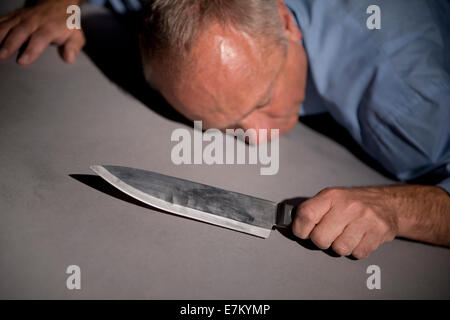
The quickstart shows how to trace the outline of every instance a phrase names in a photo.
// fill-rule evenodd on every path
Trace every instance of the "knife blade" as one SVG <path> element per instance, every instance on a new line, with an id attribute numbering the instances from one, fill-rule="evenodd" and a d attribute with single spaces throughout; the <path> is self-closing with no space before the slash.
<path id="1" fill-rule="evenodd" d="M 119 166 L 94 165 L 90 167 L 93 171 L 113 186 L 132 197 L 142 202 L 159 209 L 175 214 L 264 238 L 268 237 L 274 226 L 286 227 L 292 222 L 293 206 L 285 203 L 278 203 L 231 191 L 150 171 Z"/>

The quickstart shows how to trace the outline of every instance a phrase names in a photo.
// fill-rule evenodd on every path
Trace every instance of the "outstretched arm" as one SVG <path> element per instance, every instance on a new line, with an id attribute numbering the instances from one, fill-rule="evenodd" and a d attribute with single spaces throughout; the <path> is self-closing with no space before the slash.
<path id="1" fill-rule="evenodd" d="M 331 246 L 335 252 L 341 255 L 352 255 L 356 258 L 365 258 L 383 243 L 391 240 L 398 236 L 439 245 L 450 246 L 450 196 L 441 188 L 432 186 L 412 185 L 400 186 L 371 187 L 351 188 L 333 188 L 325 189 L 298 207 L 296 216 L 293 223 L 293 233 L 303 239 L 310 238 L 320 249 L 326 249 Z"/>

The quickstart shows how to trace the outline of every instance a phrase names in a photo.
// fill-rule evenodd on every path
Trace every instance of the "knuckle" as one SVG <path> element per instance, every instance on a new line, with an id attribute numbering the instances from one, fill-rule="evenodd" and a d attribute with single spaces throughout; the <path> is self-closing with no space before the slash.
<path id="1" fill-rule="evenodd" d="M 292 231 L 292 232 L 294 235 L 295 236 L 299 238 L 304 238 L 301 236 L 303 236 L 301 231 L 299 227 L 298 226 L 294 226 L 293 224 Z"/>
<path id="2" fill-rule="evenodd" d="M 350 255 L 358 242 L 358 238 L 357 238 L 350 235 L 348 236 L 342 236 L 335 240 L 332 245 L 333 250 L 342 255 Z"/>
<path id="3" fill-rule="evenodd" d="M 310 222 L 315 222 L 316 218 L 315 215 L 315 211 L 313 205 L 312 205 L 308 202 L 304 202 L 299 206 L 298 210 L 299 215 L 297 216 L 303 220 Z"/>
<path id="4" fill-rule="evenodd" d="M 41 32 L 37 32 L 33 34 L 30 40 L 30 43 L 36 44 L 41 43 L 45 43 L 49 41 L 49 38 L 47 34 Z"/>
<path id="5" fill-rule="evenodd" d="M 361 248 L 355 249 L 352 253 L 352 255 L 357 259 L 363 259 L 368 257 L 370 253 L 369 250 L 364 247 L 365 248 Z"/>
<path id="6" fill-rule="evenodd" d="M 47 32 L 52 33 L 56 33 L 61 31 L 65 31 L 69 32 L 66 27 L 66 26 L 61 27 L 59 24 L 52 22 L 50 22 L 43 25 L 43 29 L 47 30 Z"/>
<path id="7" fill-rule="evenodd" d="M 18 36 L 24 36 L 30 33 L 31 32 L 31 28 L 30 28 L 25 24 L 20 24 L 16 26 L 11 30 L 11 36 L 17 37 Z"/>
<path id="8" fill-rule="evenodd" d="M 297 217 L 296 217 L 293 222 L 292 225 L 292 231 L 294 235 L 298 236 L 298 235 L 300 232 L 300 225 L 298 221 Z"/>
<path id="9" fill-rule="evenodd" d="M 384 235 L 388 233 L 389 233 L 390 229 L 389 225 L 384 221 L 382 220 L 378 220 L 377 224 L 377 228 L 378 232 L 380 235 Z"/>
<path id="10" fill-rule="evenodd" d="M 331 243 L 331 242 L 327 236 L 322 232 L 316 229 L 312 232 L 311 237 L 311 239 L 315 245 L 321 249 L 327 249 L 330 247 Z"/>
<path id="11" fill-rule="evenodd" d="M 15 18 L 11 20 L 5 20 L 7 21 L 0 22 L 0 32 L 4 33 L 9 32 L 18 24 L 18 20 L 19 19 Z"/>
<path id="12" fill-rule="evenodd" d="M 380 232 L 378 236 L 379 241 L 378 245 L 380 245 L 383 243 L 389 242 L 395 239 L 397 233 L 389 229 L 385 232 Z"/>
<path id="13" fill-rule="evenodd" d="M 364 213 L 365 209 L 365 207 L 364 203 L 360 200 L 354 200 L 350 201 L 347 208 L 355 212 L 359 212 Z"/>
<path id="14" fill-rule="evenodd" d="M 373 210 L 367 207 L 365 207 L 360 211 L 361 213 L 361 218 L 367 221 L 373 221 L 375 215 L 374 214 Z"/>
<path id="15" fill-rule="evenodd" d="M 332 187 L 334 188 L 329 187 L 324 189 L 320 192 L 321 194 L 327 197 L 340 197 L 342 193 L 342 190 L 339 188 Z"/>
<path id="16" fill-rule="evenodd" d="M 40 28 L 39 27 L 38 33 L 43 37 L 51 39 L 55 38 L 58 34 L 58 30 L 53 28 L 54 27 L 48 26 L 44 26 Z"/>
<path id="17" fill-rule="evenodd" d="M 341 242 L 337 243 L 335 241 L 332 245 L 332 249 L 338 254 L 342 256 L 345 256 L 349 254 L 350 253 L 347 245 Z"/>
<path id="18" fill-rule="evenodd" d="M 21 17 L 21 21 L 19 25 L 22 26 L 27 29 L 33 29 L 37 28 L 39 24 L 39 20 L 37 19 L 33 16 L 30 16 L 26 17 Z"/>
<path id="19" fill-rule="evenodd" d="M 361 252 L 363 251 L 358 250 L 353 252 L 352 251 L 352 256 L 357 259 L 359 260 L 360 259 L 364 259 L 365 257 L 363 253 Z"/>
<path id="20" fill-rule="evenodd" d="M 353 251 L 352 254 L 355 258 L 359 259 L 363 259 L 366 258 L 374 251 L 378 248 L 379 244 L 378 242 L 367 242 L 360 246 Z"/>
<path id="21" fill-rule="evenodd" d="M 296 219 L 295 219 L 292 225 L 292 233 L 297 237 L 302 239 L 306 239 L 307 236 L 306 231 L 304 227 L 302 227 L 302 224 Z"/>

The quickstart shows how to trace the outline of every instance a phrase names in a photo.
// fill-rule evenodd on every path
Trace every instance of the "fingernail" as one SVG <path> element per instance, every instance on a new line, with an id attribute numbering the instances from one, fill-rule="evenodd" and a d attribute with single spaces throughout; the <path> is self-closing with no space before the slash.
<path id="1" fill-rule="evenodd" d="M 8 53 L 7 49 L 3 48 L 1 49 L 0 50 L 0 58 L 2 59 L 6 58 L 6 57 Z"/>
<path id="2" fill-rule="evenodd" d="M 21 64 L 24 64 L 28 62 L 29 58 L 30 57 L 26 54 L 24 55 L 23 55 L 19 58 L 18 62 Z"/>

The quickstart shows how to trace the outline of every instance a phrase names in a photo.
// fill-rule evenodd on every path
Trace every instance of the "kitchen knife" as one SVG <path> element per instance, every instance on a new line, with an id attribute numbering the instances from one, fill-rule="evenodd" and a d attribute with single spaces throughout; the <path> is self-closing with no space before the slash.
<path id="1" fill-rule="evenodd" d="M 284 203 L 278 203 L 235 192 L 229 191 L 214 187 L 149 171 L 119 166 L 107 166 L 95 165 L 90 168 L 113 186 L 132 197 L 151 206 L 176 214 L 260 237 L 267 238 L 274 226 L 283 227 L 289 226 L 292 221 L 293 210 L 294 206 Z"/>

